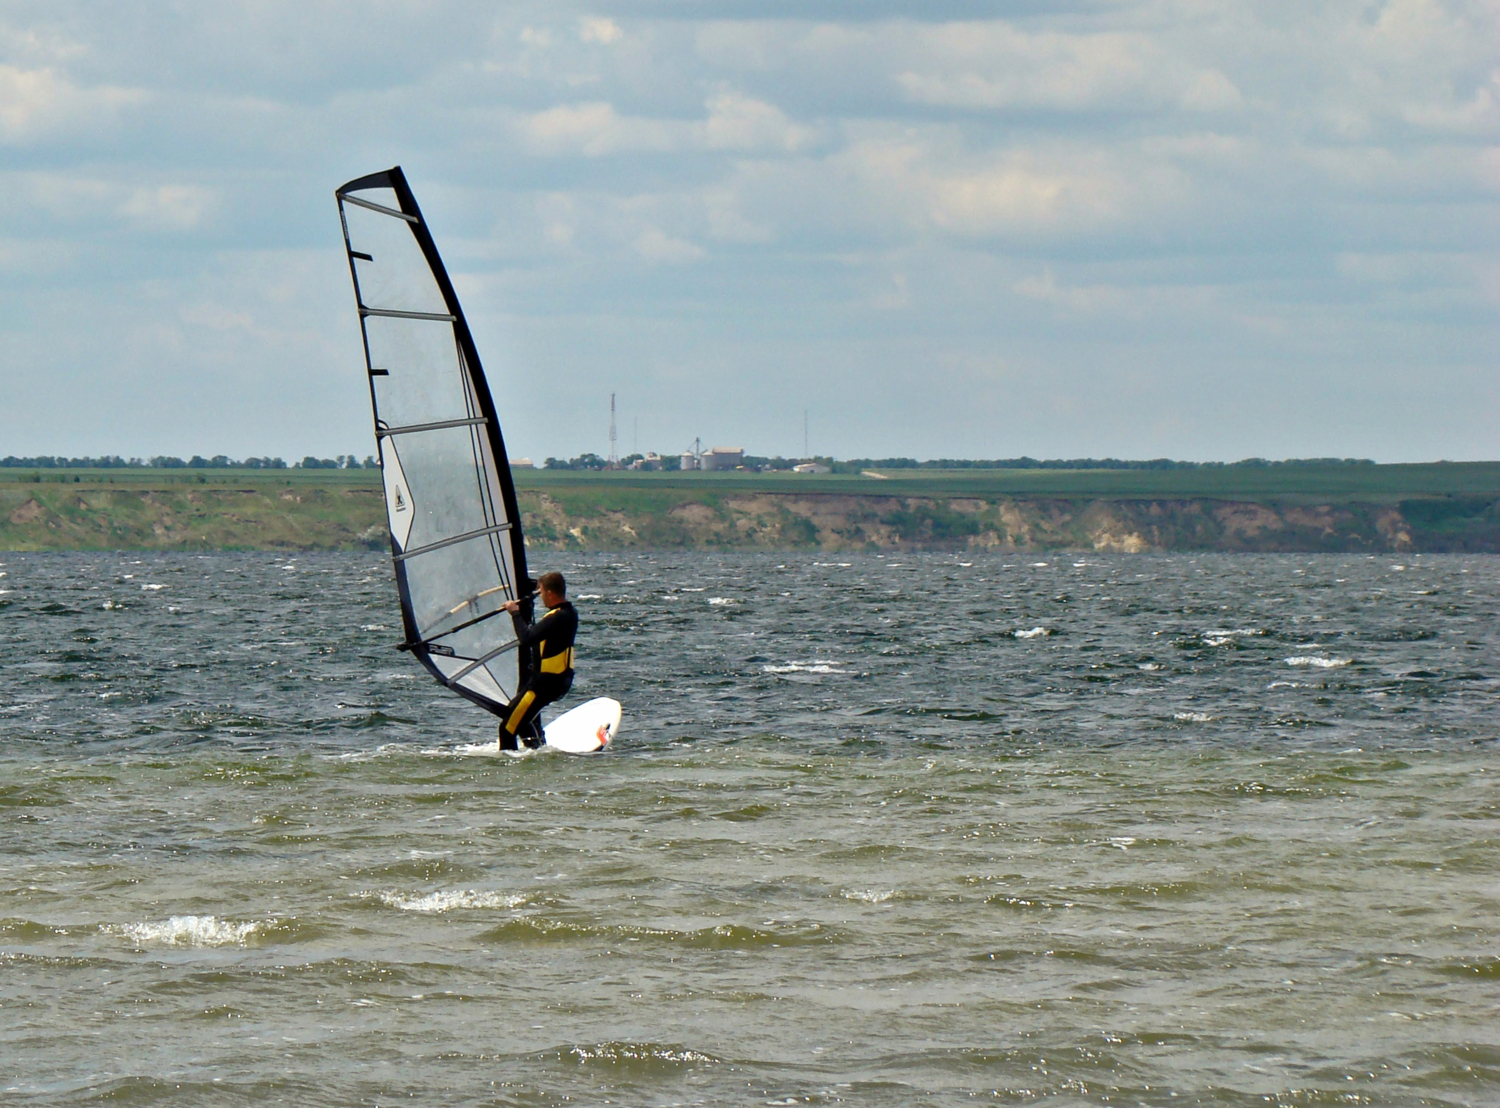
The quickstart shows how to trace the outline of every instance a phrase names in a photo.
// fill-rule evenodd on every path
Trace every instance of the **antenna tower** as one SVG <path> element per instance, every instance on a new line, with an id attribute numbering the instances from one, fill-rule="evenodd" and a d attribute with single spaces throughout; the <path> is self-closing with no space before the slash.
<path id="1" fill-rule="evenodd" d="M 615 394 L 611 392 L 610 407 L 609 444 L 607 463 L 609 469 L 619 469 L 619 462 L 616 447 L 617 436 L 616 425 L 616 405 Z"/>

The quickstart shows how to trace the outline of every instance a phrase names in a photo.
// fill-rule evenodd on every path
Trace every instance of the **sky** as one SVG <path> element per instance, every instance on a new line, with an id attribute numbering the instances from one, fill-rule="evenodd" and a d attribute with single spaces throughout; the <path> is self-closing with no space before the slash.
<path id="1" fill-rule="evenodd" d="M 1005 0 L 638 0 L 596 4 L 406 0 L 187 3 L 0 0 L 0 455 L 364 455 L 374 452 L 360 340 L 332 190 L 345 180 L 401 163 L 418 196 L 471 322 L 513 456 L 607 452 L 609 394 L 617 394 L 620 453 L 718 445 L 793 457 L 811 451 L 841 457 L 1366 457 L 1385 462 L 1500 458 L 1500 5 L 1495 1 Z"/>

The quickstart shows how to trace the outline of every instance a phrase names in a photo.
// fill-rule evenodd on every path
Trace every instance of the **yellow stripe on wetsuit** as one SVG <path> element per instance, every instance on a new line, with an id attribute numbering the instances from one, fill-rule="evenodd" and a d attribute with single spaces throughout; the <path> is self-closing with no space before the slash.
<path id="1" fill-rule="evenodd" d="M 533 691 L 528 690 L 517 703 L 515 708 L 505 722 L 505 730 L 512 735 L 516 735 L 521 723 L 536 697 Z"/>
<path id="2" fill-rule="evenodd" d="M 557 654 L 550 657 L 545 656 L 545 641 L 542 645 L 543 656 L 540 661 L 539 669 L 541 673 L 555 675 L 563 674 L 572 669 L 574 649 L 569 647 Z"/>

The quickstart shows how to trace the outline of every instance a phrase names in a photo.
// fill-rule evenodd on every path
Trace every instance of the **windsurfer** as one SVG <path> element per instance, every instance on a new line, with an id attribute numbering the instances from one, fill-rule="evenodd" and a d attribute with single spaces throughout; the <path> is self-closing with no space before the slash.
<path id="1" fill-rule="evenodd" d="M 520 602 L 512 599 L 502 607 L 512 615 L 521 651 L 530 653 L 532 660 L 528 678 L 505 710 L 499 730 L 500 750 L 517 750 L 521 741 L 531 748 L 542 744 L 541 730 L 537 723 L 541 709 L 564 696 L 573 683 L 573 651 L 578 622 L 577 612 L 566 598 L 566 584 L 563 575 L 555 571 L 542 574 L 538 581 L 538 595 L 547 610 L 536 623 L 529 623 L 520 613 Z"/>

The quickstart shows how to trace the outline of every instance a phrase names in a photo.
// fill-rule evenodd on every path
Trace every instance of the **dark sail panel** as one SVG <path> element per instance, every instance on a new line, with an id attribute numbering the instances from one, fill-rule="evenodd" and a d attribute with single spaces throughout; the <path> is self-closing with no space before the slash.
<path id="1" fill-rule="evenodd" d="M 526 660 L 519 656 L 512 622 L 500 605 L 530 593 L 519 514 L 495 408 L 460 305 L 400 167 L 349 182 L 336 190 L 364 340 L 396 574 L 407 646 L 442 684 L 498 714 L 516 691 Z"/>

